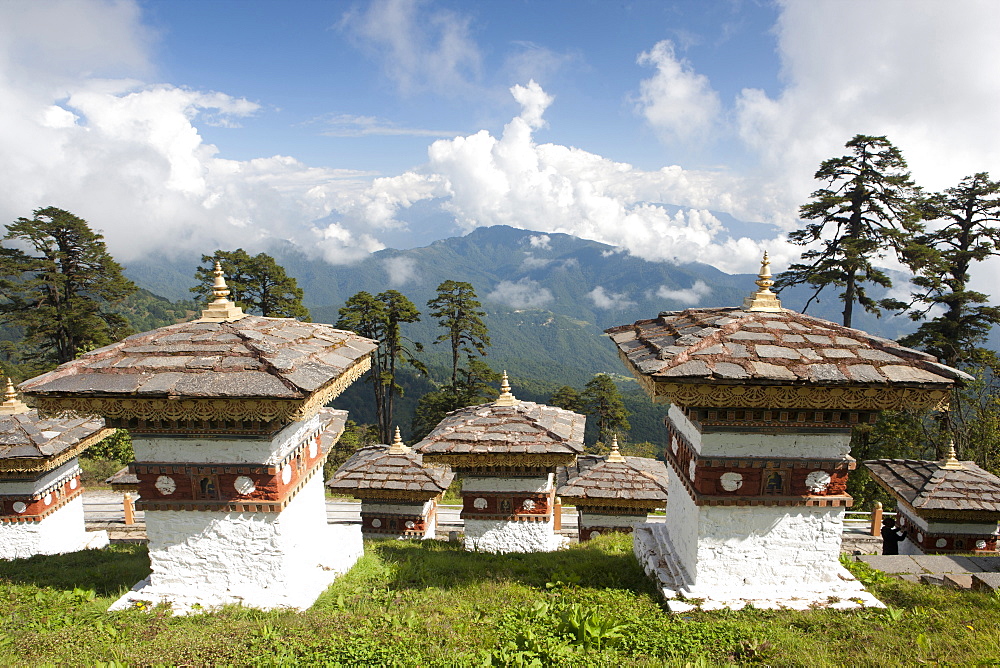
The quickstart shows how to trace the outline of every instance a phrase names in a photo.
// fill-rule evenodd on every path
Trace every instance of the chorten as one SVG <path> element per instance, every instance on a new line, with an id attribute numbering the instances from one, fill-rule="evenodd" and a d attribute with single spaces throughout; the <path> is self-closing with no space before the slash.
<path id="1" fill-rule="evenodd" d="M 373 445 L 360 448 L 338 469 L 326 486 L 334 493 L 347 493 L 361 500 L 362 531 L 365 538 L 434 539 L 436 534 L 437 507 L 441 496 L 455 476 L 446 466 L 424 464 L 421 455 L 404 445 L 397 426 L 392 445 Z"/>
<path id="2" fill-rule="evenodd" d="M 498 553 L 549 551 L 563 547 L 567 540 L 554 532 L 555 489 L 554 476 L 557 467 L 572 463 L 583 450 L 585 417 L 564 409 L 518 400 L 513 396 L 505 371 L 500 395 L 495 402 L 459 409 L 449 414 L 414 449 L 423 455 L 423 462 L 447 464 L 461 478 L 466 549 Z"/>
<path id="3" fill-rule="evenodd" d="M 323 407 L 366 371 L 378 343 L 328 325 L 246 315 L 230 300 L 220 266 L 216 264 L 215 299 L 198 319 L 131 336 L 122 341 L 90 352 L 20 386 L 46 412 L 104 416 L 109 426 L 128 429 L 132 435 L 140 500 L 137 505 L 145 514 L 152 574 L 112 607 L 127 607 L 137 601 L 172 603 L 177 611 L 233 603 L 262 608 L 308 608 L 336 575 L 347 570 L 363 551 L 359 527 L 327 524 L 321 471 L 327 452 L 323 447 L 342 433 L 347 413 Z"/>
<path id="4" fill-rule="evenodd" d="M 631 533 L 636 525 L 646 522 L 649 512 L 664 508 L 667 498 L 667 470 L 664 463 L 654 459 L 621 455 L 616 435 L 608 455 L 582 455 L 573 463 L 557 471 L 557 494 L 562 500 L 576 506 L 578 513 L 578 537 L 581 542 L 609 532 Z"/>
<path id="5" fill-rule="evenodd" d="M 78 454 L 112 433 L 99 418 L 44 417 L 19 400 L 11 381 L 7 378 L 4 400 L 0 407 L 0 559 L 26 558 L 38 554 L 54 554 L 107 546 L 109 539 L 106 531 L 86 532 L 84 518 Z"/>
<path id="6" fill-rule="evenodd" d="M 838 562 L 844 513 L 853 501 L 846 491 L 847 474 L 857 465 L 848 453 L 852 426 L 875 421 L 878 411 L 946 406 L 952 386 L 970 379 L 965 373 L 938 363 L 933 357 L 880 337 L 786 309 L 772 292 L 768 258 L 764 257 L 756 291 L 741 308 L 693 308 L 659 313 L 658 317 L 608 329 L 622 359 L 655 403 L 667 404 L 669 496 L 666 523 L 640 526 L 634 533 L 636 553 L 669 599 L 679 596 L 703 599 L 709 607 L 780 606 L 804 607 L 839 599 L 836 606 L 879 605 Z"/>
<path id="7" fill-rule="evenodd" d="M 971 461 L 958 461 L 953 442 L 943 459 L 938 461 L 895 459 L 872 460 L 864 462 L 875 481 L 895 498 L 897 503 L 896 526 L 906 537 L 899 545 L 899 554 L 910 555 L 956 553 L 998 554 L 998 522 L 1000 518 L 1000 478 L 984 470 Z"/>

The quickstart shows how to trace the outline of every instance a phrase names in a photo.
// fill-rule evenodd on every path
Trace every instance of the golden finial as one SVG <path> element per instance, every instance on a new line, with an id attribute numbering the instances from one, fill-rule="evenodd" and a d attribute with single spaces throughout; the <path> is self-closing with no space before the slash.
<path id="1" fill-rule="evenodd" d="M 242 309 L 227 298 L 230 292 L 226 283 L 220 262 L 215 261 L 214 280 L 212 292 L 215 298 L 202 313 L 201 322 L 225 322 L 237 320 L 246 316 Z"/>
<path id="2" fill-rule="evenodd" d="M 611 462 L 625 462 L 624 456 L 620 453 L 617 434 L 614 434 L 609 455 L 606 457 L 606 461 Z"/>
<path id="3" fill-rule="evenodd" d="M 950 439 L 949 442 L 948 450 L 940 463 L 941 468 L 948 470 L 960 470 L 965 468 L 960 461 L 957 460 L 957 455 L 954 443 L 954 439 Z"/>
<path id="4" fill-rule="evenodd" d="M 31 408 L 19 400 L 15 388 L 10 377 L 6 378 L 5 400 L 0 406 L 0 414 L 7 414 L 5 415 L 27 412 Z"/>
<path id="5" fill-rule="evenodd" d="M 497 406 L 514 406 L 519 402 L 513 395 L 510 387 L 506 370 L 503 373 L 502 380 L 500 388 L 501 392 L 494 404 Z"/>
<path id="6" fill-rule="evenodd" d="M 404 454 L 410 452 L 410 449 L 402 441 L 398 425 L 395 429 L 394 438 L 389 448 L 388 452 L 391 454 Z"/>
<path id="7" fill-rule="evenodd" d="M 761 269 L 755 283 L 760 289 L 744 300 L 743 308 L 748 311 L 769 312 L 780 312 L 782 308 L 778 296 L 769 289 L 775 284 L 771 277 L 769 256 L 765 250 L 761 265 Z"/>

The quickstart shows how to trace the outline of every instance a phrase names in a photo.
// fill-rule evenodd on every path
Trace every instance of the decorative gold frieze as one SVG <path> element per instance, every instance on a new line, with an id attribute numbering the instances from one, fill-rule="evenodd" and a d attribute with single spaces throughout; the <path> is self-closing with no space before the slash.
<path id="1" fill-rule="evenodd" d="M 858 386 L 813 387 L 790 385 L 768 385 L 746 384 L 738 385 L 690 382 L 682 383 L 653 378 L 637 371 L 623 354 L 623 359 L 654 403 L 672 403 L 680 407 L 763 408 L 829 410 L 891 410 L 918 409 L 945 410 L 951 396 L 947 390 L 919 388 Z"/>
<path id="2" fill-rule="evenodd" d="M 40 412 L 50 415 L 94 415 L 116 420 L 133 420 L 180 422 L 194 421 L 217 422 L 231 421 L 287 424 L 308 418 L 339 395 L 370 368 L 371 356 L 364 356 L 325 386 L 304 399 L 218 398 L 176 398 L 154 397 L 149 398 L 101 396 L 34 396 L 33 401 Z"/>

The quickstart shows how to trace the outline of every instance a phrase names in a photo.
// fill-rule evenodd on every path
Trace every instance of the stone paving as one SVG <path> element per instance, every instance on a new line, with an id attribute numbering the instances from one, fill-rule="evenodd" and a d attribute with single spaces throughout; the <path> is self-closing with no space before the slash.
<path id="1" fill-rule="evenodd" d="M 876 569 L 909 582 L 950 586 L 955 588 L 997 590 L 1000 586 L 1000 556 L 921 555 L 858 555 L 855 560 L 863 562 Z"/>

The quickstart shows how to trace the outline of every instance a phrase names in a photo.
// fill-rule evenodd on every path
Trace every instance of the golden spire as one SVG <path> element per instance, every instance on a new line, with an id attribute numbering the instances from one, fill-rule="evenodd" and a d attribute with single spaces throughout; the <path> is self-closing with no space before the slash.
<path id="1" fill-rule="evenodd" d="M 6 387 L 4 395 L 4 400 L 0 405 L 0 414 L 8 415 L 26 412 L 31 409 L 27 405 L 20 401 L 11 379 L 7 376 L 6 381 Z"/>
<path id="2" fill-rule="evenodd" d="M 395 429 L 394 439 L 388 450 L 388 454 L 405 454 L 411 451 L 402 441 L 398 425 Z"/>
<path id="3" fill-rule="evenodd" d="M 502 391 L 494 403 L 495 406 L 515 406 L 520 402 L 512 395 L 506 370 L 503 373 L 500 390 Z"/>
<path id="4" fill-rule="evenodd" d="M 614 434 L 610 452 L 605 461 L 612 462 L 625 462 L 625 459 L 620 452 L 618 443 L 617 434 Z"/>
<path id="5" fill-rule="evenodd" d="M 227 298 L 230 292 L 224 278 L 220 262 L 216 260 L 214 273 L 215 277 L 212 291 L 215 298 L 203 312 L 199 322 L 227 322 L 237 320 L 246 316 L 242 309 Z"/>
<path id="6" fill-rule="evenodd" d="M 944 457 L 940 462 L 941 468 L 948 470 L 960 470 L 965 468 L 960 461 L 957 460 L 957 455 L 954 444 L 954 439 L 950 439 L 948 449 Z"/>
<path id="7" fill-rule="evenodd" d="M 743 310 L 762 312 L 780 312 L 782 308 L 778 296 L 769 289 L 775 284 L 771 278 L 770 263 L 766 250 L 761 264 L 761 268 L 758 278 L 755 282 L 760 289 L 755 292 L 744 300 Z"/>

